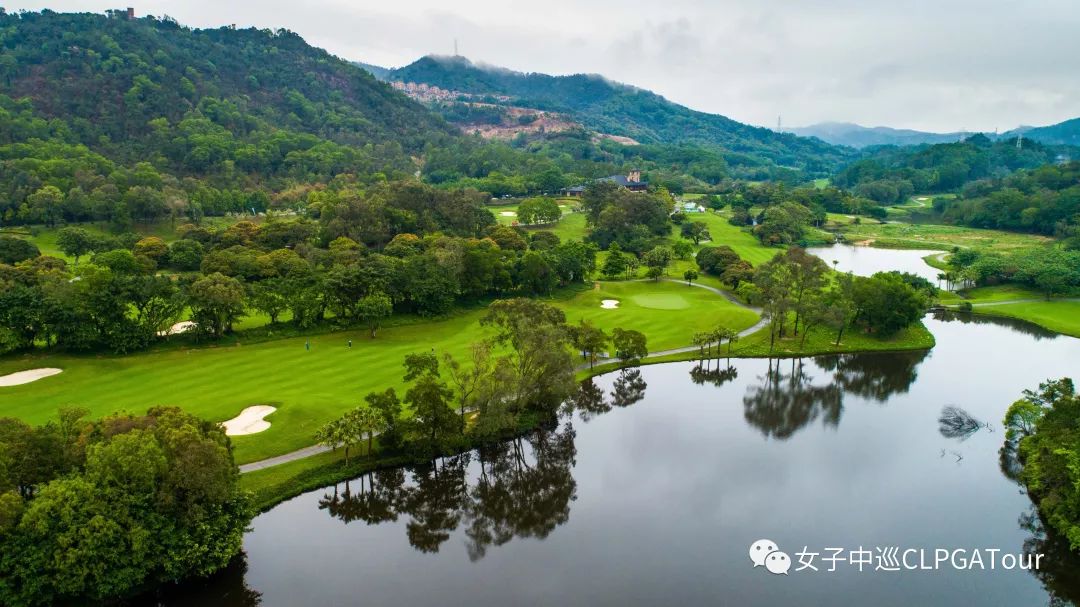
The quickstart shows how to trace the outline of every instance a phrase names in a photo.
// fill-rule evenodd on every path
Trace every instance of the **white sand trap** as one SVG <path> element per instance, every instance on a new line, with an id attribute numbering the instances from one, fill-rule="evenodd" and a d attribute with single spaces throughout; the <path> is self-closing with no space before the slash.
<path id="1" fill-rule="evenodd" d="M 604 309 L 614 309 L 618 308 L 619 300 L 609 299 L 603 299 L 601 303 L 600 307 Z"/>
<path id="2" fill-rule="evenodd" d="M 276 407 L 265 405 L 258 405 L 245 408 L 239 415 L 234 418 L 221 423 L 225 430 L 226 435 L 230 436 L 247 435 L 261 432 L 267 429 L 272 425 L 262 418 L 276 411 Z"/>
<path id="3" fill-rule="evenodd" d="M 173 324 L 169 329 L 157 333 L 158 336 L 167 336 L 182 333 L 193 329 L 196 325 L 196 323 L 192 321 L 184 321 Z"/>
<path id="4" fill-rule="evenodd" d="M 0 376 L 0 387 L 16 386 L 33 382 L 43 378 L 52 376 L 61 373 L 63 369 L 55 368 L 40 368 L 12 373 L 4 376 Z"/>
<path id="5" fill-rule="evenodd" d="M 922 202 L 928 201 L 930 199 L 927 197 L 919 197 L 915 200 Z"/>
<path id="6" fill-rule="evenodd" d="M 499 215 L 507 217 L 512 217 L 517 216 L 517 213 L 514 211 L 501 211 Z"/>

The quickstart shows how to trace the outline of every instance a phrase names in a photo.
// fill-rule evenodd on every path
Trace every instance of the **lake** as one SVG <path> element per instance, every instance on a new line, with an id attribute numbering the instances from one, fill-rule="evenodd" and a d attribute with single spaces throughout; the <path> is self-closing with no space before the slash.
<path id="1" fill-rule="evenodd" d="M 886 270 L 894 270 L 911 273 L 925 278 L 935 285 L 938 281 L 937 276 L 941 271 L 926 264 L 922 258 L 929 255 L 941 255 L 943 251 L 935 250 L 886 249 L 865 246 L 837 245 L 822 247 L 811 247 L 806 250 L 824 260 L 831 266 L 842 272 L 852 272 L 857 275 L 869 276 L 876 272 Z"/>
<path id="2" fill-rule="evenodd" d="M 938 344 L 930 352 L 862 354 L 779 360 L 743 360 L 663 364 L 604 375 L 584 384 L 575 406 L 558 424 L 491 450 L 441 460 L 432 466 L 381 472 L 298 496 L 257 517 L 245 541 L 246 558 L 201 588 L 169 596 L 165 605 L 606 605 L 715 604 L 1046 605 L 1052 592 L 1067 602 L 1080 596 L 1080 560 L 1039 529 L 1028 496 L 1004 473 L 999 459 L 1004 411 L 1022 392 L 1049 378 L 1079 375 L 1080 341 L 1022 323 L 940 314 L 925 319 Z M 1019 569 L 874 571 L 840 561 L 830 573 L 826 548 L 843 548 L 842 557 L 888 548 L 934 549 L 1045 553 L 1038 575 Z M 750 562 L 749 547 L 763 537 L 774 542 L 794 561 L 788 575 L 774 575 Z M 817 552 L 816 571 L 798 568 L 797 552 Z M 965 432 L 941 425 L 945 419 L 971 424 Z"/>

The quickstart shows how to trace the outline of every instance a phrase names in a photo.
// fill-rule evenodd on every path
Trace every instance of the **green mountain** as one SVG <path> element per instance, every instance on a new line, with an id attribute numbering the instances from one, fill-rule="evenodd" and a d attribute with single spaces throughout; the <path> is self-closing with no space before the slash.
<path id="1" fill-rule="evenodd" d="M 973 181 L 1000 179 L 1019 170 L 1033 169 L 1054 163 L 1059 155 L 1068 149 L 1030 141 L 1018 149 L 1011 140 L 1000 138 L 995 142 L 983 134 L 977 134 L 958 142 L 924 146 L 884 147 L 871 151 L 867 157 L 851 164 L 834 176 L 833 183 L 840 187 L 852 189 L 858 195 L 886 204 L 905 201 L 912 193 L 956 191 Z"/>
<path id="2" fill-rule="evenodd" d="M 426 56 L 407 66 L 389 71 L 385 78 L 394 81 L 421 83 L 459 92 L 490 97 L 508 96 L 515 105 L 565 113 L 588 128 L 602 133 L 630 137 L 642 143 L 694 144 L 720 146 L 729 152 L 726 157 L 731 165 L 759 162 L 763 159 L 780 166 L 801 168 L 812 174 L 825 174 L 855 156 L 854 151 L 817 140 L 743 124 L 723 116 L 696 111 L 674 103 L 655 93 L 610 81 L 598 75 L 553 76 L 536 73 L 521 73 L 504 69 L 477 65 L 462 57 L 444 57 Z"/>
<path id="3" fill-rule="evenodd" d="M 1006 133 L 1003 137 L 1014 138 L 1018 134 L 1022 133 L 1025 138 L 1049 144 L 1058 144 L 1074 146 L 1080 146 L 1080 118 L 1075 118 L 1057 124 L 1040 127 L 1026 127 Z"/>
<path id="4" fill-rule="evenodd" d="M 257 155 L 269 153 L 259 142 L 279 131 L 355 147 L 394 143 L 407 152 L 421 149 L 426 143 L 454 134 L 454 129 L 420 105 L 400 95 L 362 69 L 311 46 L 294 33 L 284 30 L 190 29 L 167 19 L 144 18 L 128 19 L 125 14 L 68 14 L 43 11 L 0 15 L 0 94 L 29 100 L 38 116 L 66 121 L 75 139 L 120 160 L 150 159 L 154 154 L 180 155 L 161 139 L 174 140 L 186 120 L 210 120 L 210 125 L 190 125 L 197 129 L 223 129 L 230 134 L 226 147 L 242 142 L 258 146 Z M 293 145 L 311 148 L 303 142 L 278 145 L 278 154 L 260 160 L 280 163 Z M 177 157 L 177 168 L 200 169 Z M 223 150 L 206 149 L 210 157 Z"/>
<path id="5" fill-rule="evenodd" d="M 804 127 L 796 127 L 788 130 L 798 135 L 818 138 L 829 143 L 859 148 L 882 145 L 903 146 L 910 145 L 933 144 L 956 142 L 963 137 L 963 133 L 936 133 L 905 129 L 896 129 L 888 127 L 865 127 L 854 123 L 838 122 L 824 122 Z"/>
<path id="6" fill-rule="evenodd" d="M 40 12 L 5 13 L 0 9 L 0 223 L 105 220 L 119 226 L 169 215 L 192 217 L 308 204 L 308 193 L 333 182 L 360 184 L 413 177 L 427 149 L 454 149 L 469 144 L 459 131 L 433 112 L 372 77 L 367 71 L 311 46 L 294 33 L 283 30 L 191 29 L 168 19 L 130 18 L 114 10 L 105 15 Z"/>

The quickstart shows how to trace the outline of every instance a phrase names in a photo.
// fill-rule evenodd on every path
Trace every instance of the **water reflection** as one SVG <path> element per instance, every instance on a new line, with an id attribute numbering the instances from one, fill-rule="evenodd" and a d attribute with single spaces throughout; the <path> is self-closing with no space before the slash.
<path id="1" fill-rule="evenodd" d="M 609 397 L 605 397 L 603 390 L 598 386 L 594 378 L 588 378 L 579 383 L 579 389 L 568 401 L 564 412 L 568 415 L 578 413 L 583 421 L 589 421 L 595 417 L 611 411 L 615 407 L 624 408 L 641 401 L 645 396 L 647 384 L 643 378 L 639 368 L 625 368 L 620 370 L 613 384 Z"/>
<path id="2" fill-rule="evenodd" d="M 1048 605 L 1063 607 L 1080 604 L 1080 553 L 1072 549 L 1067 539 L 1045 524 L 1041 518 L 1035 505 L 1031 504 L 1018 518 L 1019 527 L 1029 535 L 1023 542 L 1022 552 L 1026 555 L 1043 555 L 1039 567 L 1030 571 L 1042 584 L 1048 594 Z M 1017 441 L 1006 439 L 999 453 L 1001 473 L 1008 479 L 1016 484 L 1020 493 L 1027 493 L 1026 489 L 1019 477 L 1022 467 L 1017 456 Z"/>
<path id="3" fill-rule="evenodd" d="M 1070 548 L 1068 540 L 1050 528 L 1046 527 L 1034 507 L 1021 515 L 1018 522 L 1021 528 L 1030 534 L 1023 544 L 1023 553 L 1027 555 L 1043 554 L 1040 568 L 1030 571 L 1043 585 L 1049 595 L 1048 604 L 1056 607 L 1080 604 L 1080 578 L 1077 574 L 1080 569 L 1080 554 Z"/>
<path id="4" fill-rule="evenodd" d="M 710 384 L 716 387 L 719 387 L 738 378 L 738 369 L 729 365 L 721 369 L 718 360 L 716 368 L 712 368 L 710 361 L 698 364 L 691 368 L 690 373 L 691 380 L 697 385 Z"/>
<path id="5" fill-rule="evenodd" d="M 816 382 L 803 359 L 769 360 L 766 375 L 759 377 L 761 383 L 748 386 L 743 400 L 745 419 L 767 437 L 785 439 L 819 418 L 825 426 L 837 426 L 842 415 L 844 394 L 848 394 L 884 402 L 894 395 L 906 392 L 917 378 L 917 366 L 928 356 L 928 351 L 910 352 L 871 354 L 848 354 L 821 356 L 812 359 L 813 367 L 825 373 L 822 381 Z M 690 374 L 695 383 L 702 383 L 695 379 L 693 369 Z"/>
<path id="6" fill-rule="evenodd" d="M 991 325 L 1009 328 L 1016 332 L 1030 336 L 1038 340 L 1050 340 L 1062 338 L 1062 335 L 1044 328 L 1038 325 L 1022 320 L 1005 317 L 939 310 L 934 312 L 930 315 L 936 320 L 947 322 L 957 322 L 961 324 L 982 325 Z"/>
<path id="7" fill-rule="evenodd" d="M 875 400 L 883 403 L 893 396 L 907 392 L 918 377 L 917 368 L 929 356 L 930 350 L 871 354 L 845 354 L 815 357 L 815 363 L 825 369 L 833 372 L 833 379 L 844 392 Z"/>
<path id="8" fill-rule="evenodd" d="M 246 554 L 241 553 L 224 569 L 207 578 L 197 578 L 178 584 L 161 586 L 156 592 L 137 598 L 126 604 L 138 606 L 201 607 L 256 607 L 262 603 L 262 595 L 247 585 L 246 577 L 248 566 Z"/>
<path id="9" fill-rule="evenodd" d="M 407 518 L 405 530 L 408 543 L 419 552 L 437 553 L 456 530 L 463 527 L 467 539 L 466 549 L 471 560 L 482 559 L 490 547 L 502 545 L 514 538 L 543 538 L 569 519 L 570 504 L 575 498 L 577 486 L 570 471 L 575 463 L 574 428 L 569 420 L 560 429 L 542 428 L 526 436 L 482 449 L 406 469 L 380 470 L 334 486 L 319 500 L 319 507 L 346 524 L 357 521 L 375 525 Z M 644 384 L 639 375 L 636 384 L 629 379 L 627 391 L 644 390 Z"/>
<path id="10" fill-rule="evenodd" d="M 1065 338 L 1033 345 L 1038 331 L 1020 322 L 937 314 L 926 322 L 939 341 L 932 355 L 922 352 L 678 363 L 625 370 L 582 382 L 561 424 L 490 448 L 412 468 L 378 472 L 301 496 L 259 517 L 245 542 L 252 566 L 248 582 L 264 594 L 265 605 L 349 604 L 362 594 L 366 604 L 708 604 L 718 597 L 752 605 L 868 603 L 900 607 L 913 604 L 1041 604 L 1049 591 L 1058 602 L 1080 598 L 1079 560 L 1029 513 L 1015 524 L 1030 502 L 1015 484 L 1003 482 L 993 461 L 1004 437 L 979 430 L 960 443 L 970 422 L 998 421 L 1011 398 L 1045 378 L 1067 374 L 1080 354 L 1080 342 Z M 816 543 L 872 541 L 951 546 L 975 545 L 1046 553 L 1038 579 L 1027 572 L 971 572 L 913 576 L 900 587 L 881 574 L 833 578 L 793 575 L 779 583 L 746 566 L 745 545 L 761 533 L 779 541 Z M 242 572 L 210 589 L 197 604 L 254 605 L 260 599 L 245 586 Z M 1014 458 L 1002 451 L 1002 473 L 1015 476 Z M 944 416 L 947 402 L 965 408 Z M 651 440 L 663 441 L 663 448 L 642 449 Z"/>
<path id="11" fill-rule="evenodd" d="M 749 424 L 758 429 L 767 437 L 785 439 L 820 417 L 826 426 L 836 426 L 841 416 L 842 402 L 842 392 L 838 384 L 814 385 L 812 376 L 807 373 L 802 359 L 791 359 L 791 370 L 785 374 L 782 367 L 786 361 L 771 361 L 760 385 L 749 385 L 743 399 L 745 419 Z"/>
<path id="12" fill-rule="evenodd" d="M 635 368 L 633 369 L 623 369 L 613 384 L 613 389 L 611 393 L 611 402 L 614 407 L 624 408 L 639 402 L 644 398 L 647 384 L 642 377 L 639 369 Z"/>

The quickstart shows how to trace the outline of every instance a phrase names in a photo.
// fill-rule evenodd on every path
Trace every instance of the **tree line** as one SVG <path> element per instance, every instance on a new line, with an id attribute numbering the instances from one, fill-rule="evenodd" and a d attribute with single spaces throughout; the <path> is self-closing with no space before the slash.
<path id="1" fill-rule="evenodd" d="M 938 277 L 952 285 L 968 285 L 983 286 L 1009 282 L 1022 284 L 1045 294 L 1046 298 L 1068 294 L 1080 289 L 1080 251 L 1068 249 L 1058 245 L 1045 245 L 1009 252 L 957 248 L 947 257 L 948 269 Z"/>
<path id="2" fill-rule="evenodd" d="M 315 220 L 306 218 L 273 218 L 261 224 L 241 221 L 220 229 L 191 223 L 179 227 L 180 240 L 167 244 L 158 237 L 112 236 L 75 226 L 59 230 L 56 245 L 75 259 L 71 266 L 59 258 L 38 255 L 36 247 L 21 238 L 0 235 L 0 314 L 0 343 L 7 350 L 52 344 L 75 350 L 107 349 L 123 353 L 145 347 L 181 318 L 191 318 L 202 335 L 221 338 L 248 312 L 264 313 L 273 324 L 285 318 L 301 329 L 332 319 L 339 325 L 365 325 L 375 335 L 380 325 L 395 312 L 439 316 L 458 304 L 511 294 L 548 295 L 558 286 L 584 282 L 595 269 L 596 246 L 576 241 L 562 242 L 551 232 L 527 232 L 497 224 L 476 193 L 444 191 L 415 183 L 387 184 L 362 192 L 327 192 L 320 197 Z"/>

